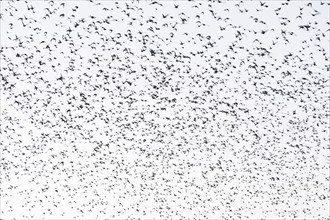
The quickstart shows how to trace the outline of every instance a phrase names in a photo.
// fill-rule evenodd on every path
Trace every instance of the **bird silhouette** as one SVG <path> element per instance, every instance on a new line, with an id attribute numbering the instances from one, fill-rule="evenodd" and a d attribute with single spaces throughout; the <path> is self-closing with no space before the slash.
<path id="1" fill-rule="evenodd" d="M 270 219 L 274 218 L 293 219 L 326 219 L 329 213 L 328 122 L 329 22 L 326 11 L 329 2 L 269 1 L 165 1 L 91 1 L 1 1 L 1 54 L 0 58 L 1 108 L 0 138 L 1 158 L 1 216 L 5 219 L 80 219 L 84 218 L 119 219 L 247 219 L 251 218 Z"/>

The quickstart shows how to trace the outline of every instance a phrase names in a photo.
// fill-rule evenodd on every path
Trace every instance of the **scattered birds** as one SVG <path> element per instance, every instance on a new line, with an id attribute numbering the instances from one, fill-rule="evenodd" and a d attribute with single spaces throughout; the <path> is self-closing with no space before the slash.
<path id="1" fill-rule="evenodd" d="M 1 2 L 1 10 L 1 150 L 1 217 L 6 218 L 103 218 L 124 219 L 131 218 L 152 219 L 192 218 L 196 219 L 243 218 L 280 218 L 319 219 L 328 217 L 329 185 L 328 119 L 329 115 L 329 23 L 324 11 L 330 4 L 326 2 L 272 1 L 235 2 L 213 1 L 129 1 L 121 2 L 107 1 L 97 2 L 87 1 Z"/>

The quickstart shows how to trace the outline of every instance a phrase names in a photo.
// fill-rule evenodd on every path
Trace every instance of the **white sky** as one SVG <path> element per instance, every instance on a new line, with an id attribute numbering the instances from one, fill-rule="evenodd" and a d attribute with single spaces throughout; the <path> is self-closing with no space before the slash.
<path id="1" fill-rule="evenodd" d="M 42 218 L 49 219 L 144 218 L 209 218 L 318 219 L 329 217 L 329 6 L 326 2 L 312 1 L 267 1 L 263 7 L 259 1 L 223 1 L 219 3 L 203 1 L 159 1 L 163 6 L 144 1 L 123 1 L 119 3 L 112 1 L 37 1 L 17 2 L 1 1 L 1 8 L 1 159 L 1 219 Z M 151 56 L 150 50 L 154 50 L 157 55 Z M 309 30 L 298 27 L 309 25 Z M 56 80 L 63 75 L 64 81 Z"/>

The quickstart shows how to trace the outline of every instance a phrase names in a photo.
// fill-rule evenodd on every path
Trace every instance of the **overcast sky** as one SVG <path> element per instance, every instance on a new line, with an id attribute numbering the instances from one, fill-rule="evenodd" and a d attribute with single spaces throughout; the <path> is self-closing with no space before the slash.
<path id="1" fill-rule="evenodd" d="M 1 1 L 0 39 L 1 47 L 1 219 L 125 219 L 129 218 L 152 219 L 221 219 L 225 218 L 274 219 L 326 219 L 329 215 L 329 18 L 329 3 L 325 1 L 138 1 Z"/>

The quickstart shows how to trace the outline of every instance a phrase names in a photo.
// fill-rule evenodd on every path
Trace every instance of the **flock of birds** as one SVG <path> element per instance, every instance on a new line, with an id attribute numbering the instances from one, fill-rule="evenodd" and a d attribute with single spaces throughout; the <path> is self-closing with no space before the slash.
<path id="1" fill-rule="evenodd" d="M 325 219 L 329 215 L 329 4 L 325 1 L 151 1 L 0 1 L 1 61 L 1 199 L 0 214 L 3 219 L 15 218 L 34 219 L 100 219 L 238 219 L 242 218 L 275 219 Z"/>

